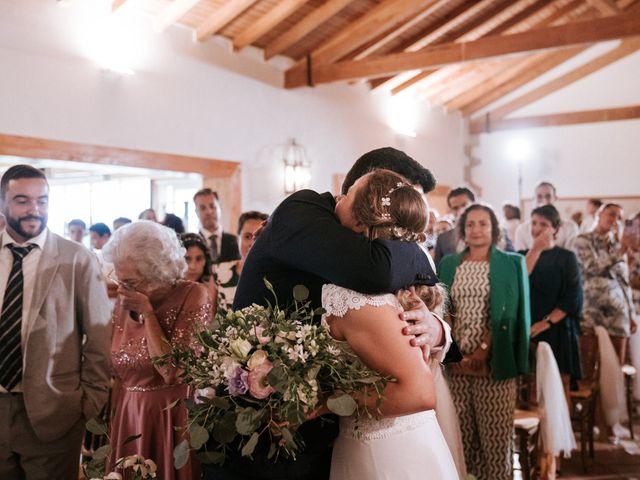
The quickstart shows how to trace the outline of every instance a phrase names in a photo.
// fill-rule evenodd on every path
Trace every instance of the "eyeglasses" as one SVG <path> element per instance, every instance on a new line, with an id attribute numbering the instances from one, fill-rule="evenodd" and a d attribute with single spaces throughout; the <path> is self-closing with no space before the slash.
<path id="1" fill-rule="evenodd" d="M 109 280 L 121 287 L 128 290 L 138 290 L 139 288 L 144 282 L 143 280 L 133 281 L 123 281 L 118 279 L 115 275 L 115 271 L 113 270 L 106 275 Z"/>

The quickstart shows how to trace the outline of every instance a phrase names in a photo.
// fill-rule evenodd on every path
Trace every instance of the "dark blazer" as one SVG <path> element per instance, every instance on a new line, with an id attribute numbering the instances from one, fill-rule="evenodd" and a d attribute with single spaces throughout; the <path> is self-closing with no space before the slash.
<path id="1" fill-rule="evenodd" d="M 395 241 L 371 240 L 342 226 L 334 213 L 335 201 L 330 193 L 320 194 L 310 190 L 303 190 L 293 194 L 283 201 L 270 217 L 266 226 L 254 244 L 244 264 L 234 301 L 234 309 L 242 308 L 255 303 L 263 305 L 274 300 L 266 288 L 263 279 L 267 278 L 273 285 L 279 305 L 287 305 L 293 301 L 292 288 L 300 283 L 309 289 L 312 308 L 321 307 L 321 287 L 328 282 L 365 293 L 393 292 L 413 284 L 435 284 L 437 279 L 424 253 L 417 244 Z M 252 461 L 236 456 L 223 468 L 204 464 L 205 478 L 230 480 L 243 479 L 328 479 L 331 459 L 331 442 L 337 436 L 338 426 L 336 417 L 329 424 L 326 418 L 305 423 L 299 430 L 304 439 L 305 449 L 295 462 L 279 461 L 275 464 L 266 461 L 264 453 L 257 448 Z"/>
<path id="2" fill-rule="evenodd" d="M 235 235 L 224 232 L 223 231 L 222 236 L 220 254 L 217 259 L 212 263 L 216 264 L 231 261 L 240 260 L 241 257 L 238 245 L 237 237 Z M 208 245 L 209 239 L 205 238 L 205 241 Z M 204 238 L 203 232 L 200 232 L 200 235 Z M 210 258 L 214 258 L 211 251 L 210 254 L 213 256 Z"/>
<path id="3" fill-rule="evenodd" d="M 456 253 L 457 249 L 458 239 L 458 229 L 455 227 L 439 235 L 436 240 L 435 251 L 435 256 L 434 260 L 437 266 L 444 256 L 451 254 Z"/>
<path id="4" fill-rule="evenodd" d="M 493 246 L 491 250 L 489 263 L 491 335 L 492 339 L 491 352 L 491 368 L 493 379 L 500 380 L 513 378 L 522 373 L 527 373 L 529 369 L 528 360 L 530 329 L 530 313 L 529 282 L 524 258 L 521 254 L 504 252 Z M 461 262 L 465 252 L 444 256 L 439 266 L 440 279 L 450 291 L 454 281 L 457 267 Z"/>

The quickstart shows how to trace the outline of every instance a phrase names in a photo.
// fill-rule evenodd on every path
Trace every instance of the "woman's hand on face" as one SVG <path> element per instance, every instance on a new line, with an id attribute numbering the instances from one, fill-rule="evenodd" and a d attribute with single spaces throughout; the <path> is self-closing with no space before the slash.
<path id="1" fill-rule="evenodd" d="M 542 231 L 538 236 L 533 239 L 532 249 L 541 251 L 546 250 L 553 248 L 554 244 L 554 234 L 552 230 L 548 229 Z"/>
<path id="2" fill-rule="evenodd" d="M 148 297 L 144 294 L 134 290 L 122 287 L 118 287 L 118 293 L 122 299 L 122 307 L 128 310 L 140 313 L 148 313 L 153 311 L 153 307 L 152 307 Z"/>
<path id="3" fill-rule="evenodd" d="M 530 335 L 532 338 L 545 331 L 550 328 L 549 324 L 545 321 L 538 321 L 531 326 L 531 330 Z"/>

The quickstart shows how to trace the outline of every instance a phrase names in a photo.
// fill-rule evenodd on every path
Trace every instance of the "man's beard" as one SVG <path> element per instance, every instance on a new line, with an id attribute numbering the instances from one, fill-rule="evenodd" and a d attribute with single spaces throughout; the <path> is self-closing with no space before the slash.
<path id="1" fill-rule="evenodd" d="M 34 238 L 40 234 L 46 227 L 48 217 L 42 216 L 29 215 L 22 217 L 11 217 L 8 212 L 4 212 L 5 217 L 7 225 L 23 238 L 28 239 Z M 40 226 L 36 233 L 30 233 L 24 230 L 21 226 L 21 222 L 28 220 L 40 220 Z"/>

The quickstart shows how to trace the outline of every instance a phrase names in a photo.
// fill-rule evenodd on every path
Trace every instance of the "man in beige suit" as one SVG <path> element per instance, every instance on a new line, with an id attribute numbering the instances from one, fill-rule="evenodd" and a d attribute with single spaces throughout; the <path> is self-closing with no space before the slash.
<path id="1" fill-rule="evenodd" d="M 80 447 L 85 422 L 97 415 L 107 399 L 110 376 L 110 346 L 111 330 L 109 304 L 96 262 L 86 248 L 50 232 L 47 228 L 49 187 L 45 175 L 39 170 L 26 165 L 16 165 L 7 170 L 0 181 L 0 202 L 7 224 L 0 238 L 0 480 L 77 479 Z"/>

